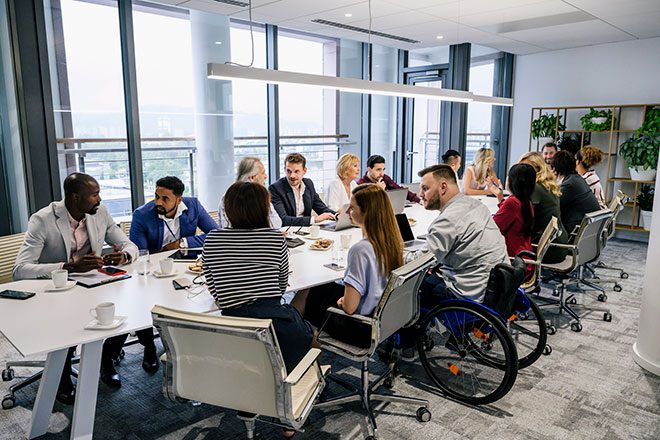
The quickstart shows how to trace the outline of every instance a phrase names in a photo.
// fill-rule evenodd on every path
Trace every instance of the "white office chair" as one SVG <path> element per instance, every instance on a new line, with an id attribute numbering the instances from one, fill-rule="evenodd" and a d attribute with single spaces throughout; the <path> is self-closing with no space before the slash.
<path id="1" fill-rule="evenodd" d="M 280 349 L 270 319 L 256 319 L 216 316 L 175 310 L 156 305 L 152 310 L 154 325 L 160 333 L 165 350 L 163 392 L 168 399 L 175 401 L 188 400 L 202 402 L 255 415 L 250 417 L 241 417 L 246 424 L 248 439 L 253 439 L 256 417 L 269 417 L 277 420 L 268 422 L 290 429 L 300 430 L 325 384 L 324 375 L 330 367 L 321 367 L 317 359 L 321 350 L 311 349 L 295 368 L 287 375 Z"/>
<path id="2" fill-rule="evenodd" d="M 392 385 L 394 362 L 390 363 L 388 370 L 373 382 L 369 384 L 369 360 L 379 344 L 403 328 L 414 324 L 419 316 L 418 292 L 425 273 L 435 260 L 432 254 L 426 254 L 392 272 L 384 292 L 372 316 L 348 315 L 338 308 L 329 308 L 324 324 L 319 330 L 318 339 L 323 349 L 330 351 L 344 357 L 361 363 L 361 385 L 359 389 L 344 381 L 333 377 L 332 380 L 351 390 L 350 394 L 325 401 L 317 404 L 317 408 L 328 407 L 351 402 L 361 402 L 367 413 L 368 419 L 373 431 L 373 439 L 378 434 L 371 401 L 381 401 L 420 405 L 417 411 L 417 419 L 424 422 L 429 421 L 432 415 L 428 410 L 428 400 L 392 395 L 377 394 L 373 391 L 386 380 Z M 354 333 L 355 340 L 351 342 L 341 341 L 333 337 L 331 328 L 335 326 L 349 326 L 356 329 Z"/>

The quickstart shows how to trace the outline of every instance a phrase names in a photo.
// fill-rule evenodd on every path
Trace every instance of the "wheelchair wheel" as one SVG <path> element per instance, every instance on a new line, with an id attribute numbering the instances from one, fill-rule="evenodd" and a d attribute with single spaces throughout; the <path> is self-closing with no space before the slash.
<path id="1" fill-rule="evenodd" d="M 473 404 L 488 404 L 496 401 L 505 395 L 511 389 L 517 377 L 518 361 L 515 345 L 501 320 L 479 304 L 468 301 L 448 301 L 437 306 L 426 314 L 418 323 L 418 350 L 421 362 L 426 372 L 433 382 L 447 395 L 462 402 Z M 428 338 L 433 339 L 433 346 L 429 349 Z"/>
<path id="2" fill-rule="evenodd" d="M 515 343 L 518 356 L 518 368 L 522 369 L 527 367 L 534 363 L 543 353 L 547 342 L 547 337 L 548 331 L 545 320 L 539 308 L 531 298 L 527 297 L 531 308 L 523 313 L 517 313 L 514 319 L 509 322 L 509 332 L 514 343 Z"/>

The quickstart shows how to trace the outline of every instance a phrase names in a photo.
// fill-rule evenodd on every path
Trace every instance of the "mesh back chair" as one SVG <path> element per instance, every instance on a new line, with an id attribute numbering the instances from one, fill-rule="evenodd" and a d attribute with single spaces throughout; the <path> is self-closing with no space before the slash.
<path id="1" fill-rule="evenodd" d="M 373 391 L 384 381 L 393 377 L 393 362 L 387 371 L 370 384 L 369 377 L 368 364 L 378 345 L 403 328 L 414 324 L 419 315 L 418 292 L 427 268 L 435 261 L 432 255 L 426 254 L 392 272 L 387 285 L 378 304 L 375 309 L 372 316 L 348 315 L 338 308 L 329 308 L 325 321 L 319 331 L 318 339 L 323 349 L 361 363 L 361 388 L 357 389 L 339 378 L 333 377 L 334 381 L 350 389 L 352 393 L 319 403 L 316 407 L 327 407 L 352 402 L 361 402 L 366 411 L 375 439 L 377 427 L 371 401 L 393 402 L 420 405 L 417 411 L 417 418 L 421 421 L 429 421 L 431 416 L 428 410 L 428 401 L 420 399 L 391 395 L 378 394 Z M 354 333 L 355 341 L 347 342 L 333 337 L 332 328 L 342 328 L 347 326 L 357 329 Z M 360 339 L 360 335 L 366 336 Z"/>
<path id="2" fill-rule="evenodd" d="M 541 236 L 537 245 L 535 245 L 535 252 L 523 251 L 517 255 L 527 264 L 534 265 L 535 270 L 531 277 L 523 282 L 520 287 L 527 293 L 540 293 L 540 274 L 542 261 L 551 244 L 559 235 L 558 219 L 553 216 Z"/>
<path id="3" fill-rule="evenodd" d="M 130 233 L 131 221 L 124 221 L 119 223 L 119 226 L 126 236 L 130 236 Z"/>
<path id="4" fill-rule="evenodd" d="M 624 209 L 629 197 L 621 191 L 619 189 L 616 194 L 612 199 L 608 207 L 613 214 L 610 220 L 606 225 L 603 232 L 603 249 L 606 245 L 608 240 L 614 236 L 617 217 Z M 592 280 L 597 283 L 614 283 L 613 291 L 622 291 L 617 279 L 608 279 L 600 278 L 595 274 L 595 269 L 609 270 L 618 272 L 621 279 L 627 279 L 630 275 L 621 268 L 606 265 L 601 259 L 594 265 L 587 266 L 590 272 L 596 277 Z"/>
<path id="5" fill-rule="evenodd" d="M 547 270 L 551 273 L 553 278 L 559 279 L 559 283 L 555 287 L 555 296 L 559 297 L 558 303 L 560 313 L 566 311 L 575 321 L 571 323 L 571 330 L 578 332 L 582 330 L 579 315 L 568 305 L 577 303 L 574 293 L 565 298 L 565 291 L 567 286 L 572 285 L 579 287 L 583 285 L 599 291 L 604 295 L 602 287 L 595 284 L 584 278 L 584 266 L 599 259 L 602 247 L 602 234 L 606 224 L 612 218 L 612 213 L 607 209 L 597 211 L 586 214 L 577 230 L 573 244 L 558 244 L 554 243 L 550 245 L 568 249 L 569 253 L 563 262 L 552 264 L 542 263 L 542 268 Z M 607 310 L 602 310 L 604 321 L 611 321 L 611 313 Z M 599 300 L 604 300 L 600 295 Z"/>
<path id="6" fill-rule="evenodd" d="M 156 305 L 152 310 L 153 323 L 160 333 L 165 348 L 163 392 L 168 399 L 181 402 L 186 400 L 205 403 L 252 414 L 240 417 L 245 421 L 249 439 L 254 438 L 254 429 L 256 418 L 265 421 L 291 429 L 299 430 L 308 417 L 315 401 L 325 386 L 324 374 L 328 367 L 321 367 L 318 362 L 319 349 L 311 349 L 294 370 L 287 374 L 281 352 L 270 319 L 256 319 L 218 316 L 174 310 Z"/>
<path id="7" fill-rule="evenodd" d="M 24 233 L 19 233 L 0 237 L 0 283 L 7 283 L 12 281 L 12 273 L 18 252 L 24 240 Z"/>

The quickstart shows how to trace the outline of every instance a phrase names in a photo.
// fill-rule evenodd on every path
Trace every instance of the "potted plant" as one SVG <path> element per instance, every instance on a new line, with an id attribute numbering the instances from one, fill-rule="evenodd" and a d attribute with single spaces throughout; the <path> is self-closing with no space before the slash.
<path id="1" fill-rule="evenodd" d="M 539 144 L 543 145 L 548 142 L 553 142 L 558 136 L 557 131 L 563 131 L 566 127 L 559 118 L 559 122 L 556 115 L 542 114 L 540 117 L 532 122 L 531 130 L 532 138 L 539 140 Z"/>
<path id="2" fill-rule="evenodd" d="M 609 131 L 612 127 L 612 110 L 597 110 L 593 108 L 590 108 L 590 111 L 581 117 L 580 120 L 584 131 Z"/>
<path id="3" fill-rule="evenodd" d="M 640 209 L 641 218 L 644 229 L 649 230 L 651 229 L 652 213 L 653 204 L 654 200 L 654 185 L 642 185 L 639 193 L 637 197 L 637 203 Z"/>
<path id="4" fill-rule="evenodd" d="M 625 160 L 630 170 L 631 180 L 651 181 L 655 179 L 660 147 L 660 138 L 657 133 L 645 133 L 637 131 L 632 137 L 620 145 L 619 149 L 619 153 Z"/>

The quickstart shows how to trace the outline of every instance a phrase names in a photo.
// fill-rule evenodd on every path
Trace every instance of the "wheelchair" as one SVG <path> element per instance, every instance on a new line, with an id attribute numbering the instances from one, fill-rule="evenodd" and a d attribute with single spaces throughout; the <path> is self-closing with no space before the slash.
<path id="1" fill-rule="evenodd" d="M 430 309 L 421 308 L 421 317 L 416 323 L 417 339 L 417 348 L 422 366 L 429 377 L 447 396 L 465 403 L 477 405 L 493 403 L 507 394 L 515 382 L 518 370 L 529 366 L 541 356 L 550 354 L 551 348 L 547 343 L 547 328 L 543 316 L 538 307 L 519 287 L 524 278 L 525 266 L 520 258 L 515 258 L 512 265 L 500 264 L 492 268 L 483 304 L 462 297 L 447 283 L 448 290 L 455 298 L 443 300 Z"/>

